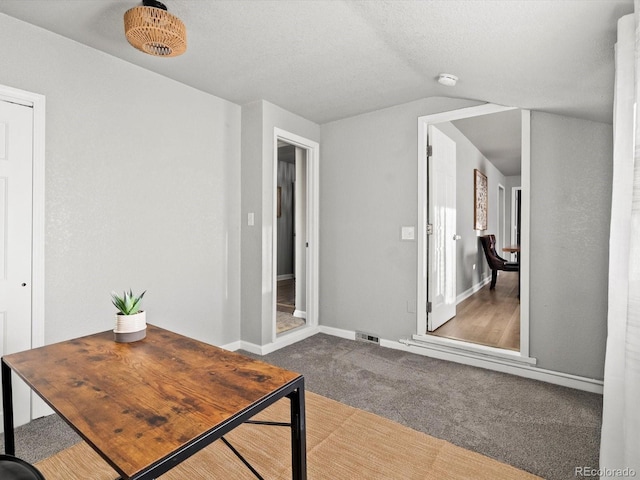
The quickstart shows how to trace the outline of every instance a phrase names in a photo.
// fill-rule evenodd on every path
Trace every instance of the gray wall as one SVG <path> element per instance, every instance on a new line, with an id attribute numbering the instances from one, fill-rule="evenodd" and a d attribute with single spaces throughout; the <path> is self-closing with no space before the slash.
<path id="1" fill-rule="evenodd" d="M 149 322 L 220 345 L 237 340 L 240 333 L 239 298 L 240 107 L 140 68 L 99 51 L 0 14 L 0 84 L 46 95 L 45 341 L 49 343 L 113 328 L 116 309 L 110 304 L 110 291 L 126 289 L 147 290 L 143 305 Z"/>
<path id="2" fill-rule="evenodd" d="M 416 333 L 416 314 L 410 311 L 416 296 L 416 243 L 400 241 L 400 226 L 417 224 L 417 118 L 423 115 L 470 106 L 471 102 L 439 98 L 432 98 L 322 125 L 321 186 L 321 324 L 347 330 L 360 330 L 377 334 L 383 338 L 396 339 Z M 606 329 L 608 238 L 610 204 L 612 148 L 611 126 L 559 116 L 534 113 L 532 123 L 531 198 L 531 354 L 538 359 L 541 368 L 602 379 Z"/>
<path id="3" fill-rule="evenodd" d="M 417 225 L 417 157 L 418 131 L 417 120 L 419 116 L 476 105 L 476 102 L 443 98 L 430 98 L 322 125 L 320 172 L 320 324 L 332 327 L 369 332 L 390 340 L 416 333 L 416 318 L 417 242 L 401 241 L 401 226 Z"/>
<path id="4" fill-rule="evenodd" d="M 532 113 L 531 179 L 531 263 L 530 290 L 531 354 L 539 359 L 540 367 L 599 379 L 603 378 L 607 315 L 609 230 L 612 181 L 612 125 L 536 112 Z"/>
<path id="5" fill-rule="evenodd" d="M 113 327 L 114 312 L 108 297 L 112 289 L 149 290 L 144 302 L 150 322 L 221 345 L 241 338 L 260 345 L 271 342 L 271 240 L 273 233 L 273 128 L 277 126 L 317 142 L 322 135 L 320 175 L 320 323 L 337 328 L 370 331 L 390 340 L 415 333 L 416 243 L 400 241 L 400 226 L 417 224 L 417 117 L 479 104 L 463 100 L 430 98 L 320 126 L 262 100 L 242 107 L 203 93 L 100 52 L 0 14 L 0 83 L 47 96 L 45 338 L 48 343 Z M 531 284 L 531 351 L 543 368 L 602 379 L 606 326 L 608 238 L 611 180 L 611 126 L 535 112 L 532 117 Z M 255 227 L 246 226 L 247 212 L 255 212 Z M 122 215 L 133 208 L 134 218 Z"/>
<path id="6" fill-rule="evenodd" d="M 272 284 L 273 272 L 273 260 L 272 256 L 274 224 L 273 220 L 274 204 L 274 128 L 278 128 L 316 142 L 320 142 L 320 126 L 266 101 L 258 101 L 242 106 L 242 249 L 241 253 L 242 271 L 242 323 L 241 328 L 243 340 L 258 345 L 264 345 L 272 341 L 272 327 L 273 291 L 276 286 Z M 249 212 L 255 212 L 255 226 L 248 226 L 246 219 Z"/>

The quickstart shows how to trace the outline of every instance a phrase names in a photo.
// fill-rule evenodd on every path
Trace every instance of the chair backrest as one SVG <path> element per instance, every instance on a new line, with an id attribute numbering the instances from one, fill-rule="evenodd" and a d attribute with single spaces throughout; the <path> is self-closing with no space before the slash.
<path id="1" fill-rule="evenodd" d="M 495 246 L 496 244 L 495 235 L 492 234 L 479 237 L 482 244 L 485 255 L 490 268 L 496 270 L 503 270 L 504 268 L 505 260 L 496 253 Z"/>

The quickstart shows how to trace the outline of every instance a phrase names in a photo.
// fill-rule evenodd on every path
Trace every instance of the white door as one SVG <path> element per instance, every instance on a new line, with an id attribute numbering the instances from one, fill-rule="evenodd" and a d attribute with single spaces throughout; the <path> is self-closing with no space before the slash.
<path id="1" fill-rule="evenodd" d="M 434 331 L 456 315 L 456 143 L 433 125 L 428 126 L 428 143 L 431 149 L 431 154 L 428 158 L 428 222 L 432 227 L 432 233 L 428 237 L 428 285 L 427 300 L 430 304 L 430 310 L 427 315 L 428 331 Z"/>
<path id="2" fill-rule="evenodd" d="M 33 108 L 0 100 L 0 355 L 31 349 L 31 335 L 32 229 Z M 14 422 L 16 426 L 29 422 L 31 415 L 30 389 L 13 374 L 13 386 Z"/>

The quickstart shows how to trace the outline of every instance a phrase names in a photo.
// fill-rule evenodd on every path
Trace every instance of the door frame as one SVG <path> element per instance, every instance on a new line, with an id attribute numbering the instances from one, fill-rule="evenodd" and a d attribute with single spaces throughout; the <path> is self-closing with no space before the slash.
<path id="1" fill-rule="evenodd" d="M 497 245 L 500 249 L 505 246 L 506 242 L 506 223 L 507 225 L 506 216 L 506 191 L 505 186 L 498 182 L 497 189 L 498 219 L 498 228 L 500 233 Z"/>
<path id="2" fill-rule="evenodd" d="M 45 324 L 44 320 L 45 300 L 45 172 L 45 96 L 11 87 L 0 85 L 0 99 L 33 108 L 33 166 L 32 170 L 33 188 L 32 195 L 33 199 L 32 214 L 32 256 L 31 289 L 32 293 L 31 316 L 31 348 L 35 348 L 45 345 Z M 32 399 L 31 418 L 37 418 L 52 413 L 51 409 L 37 396 L 32 393 Z"/>
<path id="3" fill-rule="evenodd" d="M 517 237 L 516 228 L 517 204 L 516 192 L 520 190 L 520 197 L 522 200 L 522 191 L 521 187 L 512 187 L 511 196 L 511 221 L 510 236 L 510 240 L 512 244 L 516 244 L 516 235 Z M 519 220 L 522 222 L 522 211 L 521 216 Z"/>
<path id="4" fill-rule="evenodd" d="M 451 346 L 459 350 L 465 350 L 502 357 L 520 357 L 529 364 L 529 296 L 530 248 L 529 244 L 530 184 L 530 110 L 521 109 L 521 128 L 522 132 L 521 165 L 522 169 L 521 178 L 522 197 L 521 226 L 521 252 L 520 257 L 521 281 L 520 304 L 520 351 L 516 352 L 436 337 L 427 334 L 427 244 L 427 203 L 428 197 L 426 175 L 427 131 L 428 125 L 512 110 L 519 108 L 487 103 L 482 105 L 418 117 L 418 229 L 417 241 L 418 245 L 417 272 L 417 297 L 416 333 L 412 339 L 425 343 Z"/>
<path id="5" fill-rule="evenodd" d="M 274 127 L 273 154 L 273 203 L 272 216 L 273 220 L 272 239 L 272 342 L 283 346 L 297 340 L 299 334 L 301 339 L 309 335 L 309 330 L 317 330 L 318 326 L 319 254 L 319 153 L 319 143 L 276 127 Z M 309 245 L 306 252 L 306 318 L 304 326 L 290 332 L 285 332 L 278 337 L 277 332 L 277 227 L 277 183 L 278 161 L 278 140 L 280 140 L 306 150 L 307 218 L 307 241 Z"/>

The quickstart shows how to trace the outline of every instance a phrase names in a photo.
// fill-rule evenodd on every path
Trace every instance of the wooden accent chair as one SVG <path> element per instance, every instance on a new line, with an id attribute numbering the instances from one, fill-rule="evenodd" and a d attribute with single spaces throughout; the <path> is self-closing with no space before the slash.
<path id="1" fill-rule="evenodd" d="M 487 262 L 492 271 L 492 278 L 490 288 L 490 290 L 495 289 L 498 271 L 500 270 L 505 271 L 515 271 L 519 272 L 519 262 L 510 262 L 499 256 L 496 251 L 495 246 L 496 244 L 495 235 L 491 234 L 479 237 L 482 244 Z"/>

